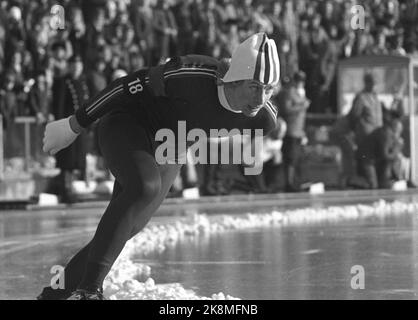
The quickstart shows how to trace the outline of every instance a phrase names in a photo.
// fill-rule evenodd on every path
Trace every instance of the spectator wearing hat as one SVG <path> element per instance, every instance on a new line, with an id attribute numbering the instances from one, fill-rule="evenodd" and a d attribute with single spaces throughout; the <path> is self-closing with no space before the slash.
<path id="1" fill-rule="evenodd" d="M 311 102 L 306 98 L 305 87 L 306 76 L 304 72 L 300 71 L 295 73 L 293 79 L 287 83 L 285 83 L 283 88 L 277 96 L 277 103 L 280 107 L 282 117 L 286 123 L 287 127 L 286 135 L 283 140 L 283 162 L 285 171 L 286 191 L 291 192 L 299 191 L 299 188 L 297 184 L 297 170 L 302 152 L 303 141 L 306 137 L 305 130 L 305 126 L 306 112 Z"/>

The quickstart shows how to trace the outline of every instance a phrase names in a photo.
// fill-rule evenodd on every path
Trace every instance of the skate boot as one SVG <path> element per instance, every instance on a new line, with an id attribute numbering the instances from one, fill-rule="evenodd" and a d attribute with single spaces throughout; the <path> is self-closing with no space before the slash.
<path id="1" fill-rule="evenodd" d="M 69 298 L 66 300 L 107 300 L 103 295 L 103 289 L 99 289 L 94 291 L 91 291 L 83 289 L 77 289 L 77 290 L 73 292 Z"/>
<path id="2" fill-rule="evenodd" d="M 54 289 L 50 287 L 44 287 L 42 291 L 36 298 L 38 300 L 65 300 L 69 297 L 71 296 L 71 291 L 60 289 Z"/>

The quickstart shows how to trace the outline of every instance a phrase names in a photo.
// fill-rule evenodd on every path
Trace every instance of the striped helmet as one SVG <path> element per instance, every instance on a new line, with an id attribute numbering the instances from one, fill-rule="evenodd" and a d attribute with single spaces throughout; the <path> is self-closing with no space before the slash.
<path id="1" fill-rule="evenodd" d="M 277 85 L 280 78 L 280 63 L 275 42 L 274 40 L 268 38 L 265 33 L 257 33 L 246 40 L 238 46 L 232 56 L 231 65 L 225 76 L 222 80 L 225 82 L 230 82 L 242 80 L 257 80 L 264 84 Z"/>

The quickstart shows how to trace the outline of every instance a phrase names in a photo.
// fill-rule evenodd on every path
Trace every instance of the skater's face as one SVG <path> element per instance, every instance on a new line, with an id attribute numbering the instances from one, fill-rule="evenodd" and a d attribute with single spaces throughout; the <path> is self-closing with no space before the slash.
<path id="1" fill-rule="evenodd" d="M 254 80 L 245 80 L 239 82 L 235 87 L 235 99 L 234 103 L 236 103 L 232 107 L 243 112 L 243 114 L 249 117 L 254 117 L 271 97 L 275 88 L 271 85 L 266 85 L 258 81 Z"/>

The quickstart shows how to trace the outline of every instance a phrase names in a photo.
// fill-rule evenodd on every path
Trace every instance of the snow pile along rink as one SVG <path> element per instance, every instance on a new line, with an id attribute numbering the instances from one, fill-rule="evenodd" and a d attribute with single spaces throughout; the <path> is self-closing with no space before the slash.
<path id="1" fill-rule="evenodd" d="M 371 205 L 334 206 L 325 208 L 309 208 L 289 210 L 283 212 L 275 211 L 265 214 L 218 215 L 214 216 L 201 215 L 197 214 L 186 218 L 180 218 L 174 223 L 155 225 L 147 227 L 127 243 L 104 283 L 104 294 L 111 299 L 162 299 L 166 300 L 175 299 L 181 299 L 185 300 L 192 299 L 237 299 L 224 293 L 213 294 L 210 298 L 199 296 L 192 290 L 185 289 L 180 283 L 168 284 L 156 284 L 151 277 L 151 268 L 146 265 L 132 262 L 131 257 L 146 254 L 157 251 L 162 252 L 169 246 L 173 245 L 185 238 L 243 229 L 266 227 L 273 227 L 329 221 L 338 221 L 369 218 L 409 213 L 414 213 L 418 211 L 418 203 L 408 203 L 397 201 L 390 203 L 381 200 Z"/>

